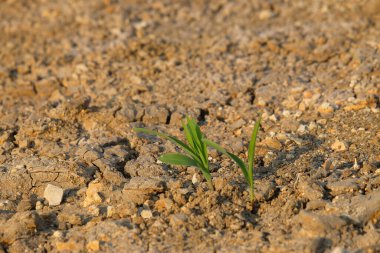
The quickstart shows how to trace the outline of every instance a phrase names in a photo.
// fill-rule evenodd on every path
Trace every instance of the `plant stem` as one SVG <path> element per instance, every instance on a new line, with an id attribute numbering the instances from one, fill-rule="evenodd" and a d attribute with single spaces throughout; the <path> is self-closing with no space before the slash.
<path id="1" fill-rule="evenodd" d="M 209 185 L 210 190 L 213 190 L 214 192 L 214 187 L 211 179 L 207 179 L 208 187 Z"/>
<path id="2" fill-rule="evenodd" d="M 254 188 L 252 185 L 250 188 L 250 199 L 252 207 L 253 209 L 254 201 Z"/>

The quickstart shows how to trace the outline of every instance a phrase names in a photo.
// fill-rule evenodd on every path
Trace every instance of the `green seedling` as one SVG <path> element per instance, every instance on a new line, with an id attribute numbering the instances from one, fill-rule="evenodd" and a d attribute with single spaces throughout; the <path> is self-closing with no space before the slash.
<path id="1" fill-rule="evenodd" d="M 212 179 L 209 168 L 208 157 L 207 145 L 204 141 L 204 136 L 200 129 L 199 125 L 191 118 L 187 117 L 187 123 L 182 122 L 187 144 L 180 140 L 172 136 L 162 133 L 155 131 L 150 130 L 143 128 L 135 128 L 135 131 L 157 136 L 168 140 L 172 142 L 181 148 L 187 154 L 177 153 L 168 153 L 160 156 L 159 160 L 165 163 L 174 165 L 193 166 L 197 167 L 202 173 L 208 184 L 211 190 L 213 188 Z"/>
<path id="2" fill-rule="evenodd" d="M 209 140 L 205 139 L 202 141 L 207 144 L 206 145 L 215 149 L 223 154 L 224 154 L 230 157 L 240 168 L 241 169 L 245 179 L 249 186 L 250 198 L 251 203 L 253 206 L 254 200 L 254 176 L 253 172 L 254 166 L 255 151 L 257 136 L 259 130 L 261 118 L 261 115 L 258 120 L 255 123 L 251 137 L 249 145 L 248 154 L 248 164 L 245 164 L 238 156 L 231 153 L 217 144 Z"/>

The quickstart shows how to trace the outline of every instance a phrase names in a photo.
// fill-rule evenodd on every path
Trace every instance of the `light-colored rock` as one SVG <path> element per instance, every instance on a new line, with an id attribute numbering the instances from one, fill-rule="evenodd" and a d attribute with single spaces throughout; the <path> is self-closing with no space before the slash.
<path id="1" fill-rule="evenodd" d="M 307 126 L 302 124 L 300 124 L 299 129 L 298 127 L 297 132 L 301 133 L 301 134 L 306 132 L 307 128 Z"/>
<path id="2" fill-rule="evenodd" d="M 274 16 L 276 15 L 270 10 L 263 10 L 259 12 L 259 19 L 261 20 L 265 20 L 269 19 Z"/>
<path id="3" fill-rule="evenodd" d="M 192 182 L 195 186 L 198 182 L 199 183 L 200 180 L 198 179 L 199 177 L 200 176 L 196 173 L 194 173 L 192 178 Z"/>
<path id="4" fill-rule="evenodd" d="M 337 140 L 331 145 L 331 148 L 335 151 L 343 151 L 347 150 L 348 146 L 348 144 L 346 142 Z"/>
<path id="5" fill-rule="evenodd" d="M 142 210 L 140 214 L 142 218 L 147 219 L 149 219 L 153 217 L 152 211 L 151 210 L 147 210 L 146 209 Z"/>
<path id="6" fill-rule="evenodd" d="M 334 107 L 330 104 L 327 102 L 325 102 L 321 104 L 317 109 L 318 112 L 324 115 L 325 114 L 329 114 L 333 112 L 334 112 Z"/>
<path id="7" fill-rule="evenodd" d="M 44 206 L 42 202 L 41 201 L 37 201 L 35 207 L 36 210 L 41 210 L 43 207 Z"/>
<path id="8" fill-rule="evenodd" d="M 45 189 L 44 193 L 44 197 L 48 202 L 50 207 L 51 206 L 56 206 L 61 204 L 63 198 L 64 192 L 64 190 L 60 187 L 50 184 L 48 184 Z"/>
<path id="9" fill-rule="evenodd" d="M 52 235 L 54 238 L 58 238 L 58 239 L 63 237 L 63 235 L 62 231 L 56 230 L 58 231 L 54 231 Z"/>
<path id="10" fill-rule="evenodd" d="M 103 202 L 103 200 L 99 192 L 101 192 L 104 186 L 103 185 L 103 184 L 96 182 L 91 182 L 88 187 L 86 191 L 86 196 L 83 202 L 83 206 L 86 207 L 91 206 L 89 205 L 99 204 Z"/>

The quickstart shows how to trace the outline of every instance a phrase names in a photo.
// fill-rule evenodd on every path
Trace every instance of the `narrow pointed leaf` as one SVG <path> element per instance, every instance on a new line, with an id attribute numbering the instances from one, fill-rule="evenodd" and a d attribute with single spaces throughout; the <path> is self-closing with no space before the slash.
<path id="1" fill-rule="evenodd" d="M 160 156 L 159 159 L 161 161 L 168 164 L 178 165 L 189 166 L 199 166 L 197 162 L 191 158 L 185 155 L 178 153 L 169 153 Z"/>
<path id="2" fill-rule="evenodd" d="M 255 151 L 257 136 L 259 130 L 261 118 L 261 116 L 260 116 L 255 123 L 251 138 L 249 146 L 248 155 L 248 174 L 250 181 L 250 185 L 253 185 L 253 166 L 255 154 Z"/>
<path id="3" fill-rule="evenodd" d="M 193 139 L 188 128 L 187 124 L 185 124 L 182 120 L 182 125 L 184 130 L 185 136 L 187 140 L 187 141 L 192 148 L 195 149 Z"/>
<path id="4" fill-rule="evenodd" d="M 176 144 L 182 148 L 189 154 L 196 158 L 200 159 L 200 158 L 188 145 L 174 137 L 155 131 L 142 128 L 134 128 L 135 131 L 153 135 L 158 136 L 162 138 L 166 139 Z"/>
<path id="5" fill-rule="evenodd" d="M 203 156 L 203 152 L 201 152 L 200 153 L 199 148 L 195 141 L 195 137 L 192 134 L 190 130 L 188 122 L 186 125 L 182 120 L 182 124 L 184 129 L 185 136 L 188 142 L 194 153 L 196 153 L 198 156 L 194 158 L 197 162 L 204 164 L 207 168 L 209 164 L 205 164 L 205 162 Z"/>
<path id="6" fill-rule="evenodd" d="M 247 182 L 249 183 L 250 181 L 249 175 L 245 164 L 239 157 L 229 152 L 227 152 L 228 156 L 240 167 Z"/>
<path id="7" fill-rule="evenodd" d="M 208 146 L 211 147 L 224 154 L 228 153 L 227 152 L 226 150 L 216 143 L 211 141 L 212 140 L 204 139 L 203 138 L 203 142 Z"/>
<path id="8" fill-rule="evenodd" d="M 227 151 L 219 145 L 207 139 L 203 139 L 204 143 L 222 153 L 223 154 L 227 155 L 239 166 L 242 171 L 244 176 L 248 183 L 249 183 L 250 180 L 249 179 L 247 169 L 245 163 L 237 156 Z"/>
<path id="9" fill-rule="evenodd" d="M 159 132 L 146 129 L 142 128 L 135 128 L 134 131 L 154 135 L 166 139 L 172 142 L 177 145 L 185 151 L 188 155 L 177 153 L 172 153 L 163 155 L 158 159 L 164 162 L 170 164 L 189 166 L 195 166 L 201 171 L 208 183 L 211 189 L 213 189 L 212 178 L 209 170 L 209 166 L 207 154 L 207 148 L 206 144 L 202 142 L 203 135 L 201 132 L 199 126 L 195 122 L 188 118 L 187 124 L 183 124 L 186 138 L 189 144 L 183 142 L 172 136 L 167 135 Z"/>
<path id="10" fill-rule="evenodd" d="M 197 150 L 200 150 L 201 146 L 201 142 L 202 136 L 201 138 L 200 130 L 196 131 L 197 125 L 194 120 L 189 117 L 187 117 L 187 124 L 186 124 L 193 141 L 195 145 L 193 146 L 199 149 Z"/>
<path id="11" fill-rule="evenodd" d="M 189 131 L 193 141 L 194 145 L 194 147 L 197 151 L 200 156 L 203 163 L 206 168 L 208 168 L 208 156 L 207 149 L 202 141 L 203 136 L 198 125 L 194 120 L 189 117 L 187 117 L 187 127 Z"/>
<path id="12" fill-rule="evenodd" d="M 198 166 L 198 167 L 201 171 L 203 175 L 204 175 L 207 180 L 211 179 L 211 175 L 209 170 L 201 164 L 201 165 Z"/>

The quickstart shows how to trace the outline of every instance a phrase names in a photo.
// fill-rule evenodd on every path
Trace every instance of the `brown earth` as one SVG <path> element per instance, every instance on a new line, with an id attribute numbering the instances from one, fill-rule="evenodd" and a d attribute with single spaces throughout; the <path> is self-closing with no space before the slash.
<path id="1" fill-rule="evenodd" d="M 84 1 L 2 0 L 0 7 L 0 252 L 340 252 L 380 252 L 380 16 L 380 1 L 306 0 L 198 1 Z M 255 164 L 256 200 L 254 210 L 250 208 L 247 187 L 240 171 L 229 159 L 210 149 L 210 157 L 215 191 L 209 190 L 197 169 L 166 165 L 157 162 L 158 155 L 175 150 L 174 144 L 152 137 L 141 138 L 132 130 L 136 125 L 154 128 L 181 137 L 180 120 L 186 114 L 197 119 L 207 137 L 245 158 L 247 143 L 254 121 L 262 112 L 263 118 Z"/>

